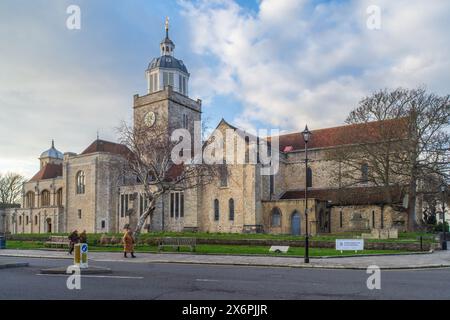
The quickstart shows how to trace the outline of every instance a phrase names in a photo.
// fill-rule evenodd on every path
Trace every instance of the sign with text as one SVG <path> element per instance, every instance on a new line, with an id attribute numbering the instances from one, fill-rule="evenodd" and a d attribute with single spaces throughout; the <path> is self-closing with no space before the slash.
<path id="1" fill-rule="evenodd" d="M 360 251 L 364 250 L 364 239 L 336 239 L 336 250 L 345 251 L 350 251 L 348 250 L 355 251 Z"/>

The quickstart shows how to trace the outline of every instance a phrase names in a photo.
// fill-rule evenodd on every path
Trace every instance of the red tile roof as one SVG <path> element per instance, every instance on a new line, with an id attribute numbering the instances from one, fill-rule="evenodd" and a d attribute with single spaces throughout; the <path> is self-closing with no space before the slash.
<path id="1" fill-rule="evenodd" d="M 38 173 L 37 173 L 32 177 L 30 181 L 37 181 L 46 179 L 50 179 L 62 176 L 62 164 L 57 164 L 49 163 L 44 166 L 44 167 L 40 169 Z"/>
<path id="2" fill-rule="evenodd" d="M 355 205 L 378 204 L 385 204 L 389 203 L 384 187 L 353 187 L 352 188 L 332 189 L 314 189 L 308 190 L 308 198 L 312 198 L 325 201 L 331 201 L 331 205 Z M 392 203 L 402 203 L 404 194 L 405 194 L 403 189 L 397 186 L 392 186 L 388 191 L 392 199 Z M 280 200 L 295 199 L 304 199 L 304 189 L 302 190 L 291 190 L 286 192 L 281 196 Z"/>
<path id="3" fill-rule="evenodd" d="M 381 141 L 384 138 L 389 137 L 393 138 L 395 137 L 400 138 L 405 136 L 407 123 L 406 118 L 392 120 L 368 122 L 367 123 L 347 125 L 337 127 L 314 130 L 308 143 L 308 148 L 322 148 L 361 143 L 368 143 Z M 304 149 L 304 141 L 301 132 L 279 135 L 279 149 L 283 152 L 287 152 Z"/>
<path id="4" fill-rule="evenodd" d="M 124 145 L 107 141 L 101 140 L 95 140 L 92 144 L 87 147 L 81 154 L 84 155 L 99 152 L 104 152 L 125 156 L 131 155 L 131 151 Z"/>

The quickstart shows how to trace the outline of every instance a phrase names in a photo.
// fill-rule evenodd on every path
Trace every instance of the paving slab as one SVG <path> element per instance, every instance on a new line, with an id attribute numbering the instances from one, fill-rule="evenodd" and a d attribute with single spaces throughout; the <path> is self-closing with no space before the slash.
<path id="1" fill-rule="evenodd" d="M 297 257 L 289 257 L 222 255 L 207 255 L 187 253 L 138 253 L 136 259 L 124 258 L 122 252 L 89 252 L 89 261 L 117 261 L 131 263 L 175 263 L 198 264 L 254 266 L 279 267 L 312 268 L 337 269 L 366 269 L 370 266 L 374 265 L 382 269 L 413 269 L 436 268 L 450 267 L 450 251 L 436 251 L 432 253 L 400 255 L 364 256 L 345 257 L 321 259 L 322 258 L 311 258 L 309 264 L 304 263 L 303 258 Z M 30 250 L 0 250 L 0 256 L 61 259 L 74 259 L 65 252 L 61 251 Z"/>

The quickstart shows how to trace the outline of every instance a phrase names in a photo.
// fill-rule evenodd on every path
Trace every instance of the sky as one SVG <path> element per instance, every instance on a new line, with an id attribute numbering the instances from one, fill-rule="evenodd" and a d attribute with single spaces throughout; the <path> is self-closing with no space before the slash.
<path id="1" fill-rule="evenodd" d="M 338 1 L 302 0 L 195 0 L 156 0 L 1 0 L 0 5 L 0 172 L 15 171 L 30 177 L 39 169 L 38 155 L 50 147 L 52 138 L 58 151 L 80 153 L 95 140 L 98 132 L 101 139 L 117 141 L 117 128 L 123 120 L 131 122 L 133 94 L 146 94 L 145 70 L 152 58 L 159 56 L 159 42 L 164 38 L 164 19 L 170 17 L 170 36 L 176 46 L 174 55 L 185 63 L 190 73 L 190 98 L 203 100 L 203 117 L 212 128 L 223 118 L 237 127 L 274 129 L 289 132 L 302 130 L 306 124 L 312 129 L 343 125 L 349 111 L 356 107 L 359 100 L 378 89 L 423 86 L 438 94 L 448 94 L 450 79 L 450 45 L 448 33 L 450 29 L 450 0 L 398 0 L 342 0 Z M 81 11 L 81 29 L 69 30 L 65 24 L 69 16 L 66 11 L 70 5 L 78 5 Z M 373 22 L 374 12 L 367 9 L 374 5 L 380 9 L 378 28 L 368 27 L 368 20 Z"/>

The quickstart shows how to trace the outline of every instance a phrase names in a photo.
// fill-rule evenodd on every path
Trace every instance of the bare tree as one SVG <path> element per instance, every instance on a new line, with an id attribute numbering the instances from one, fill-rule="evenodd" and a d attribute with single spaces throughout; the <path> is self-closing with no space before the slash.
<path id="1" fill-rule="evenodd" d="M 9 204 L 14 204 L 19 202 L 22 191 L 22 186 L 26 179 L 21 174 L 9 172 L 5 174 L 0 174 L 0 204 L 8 205 Z"/>
<path id="2" fill-rule="evenodd" d="M 215 165 L 208 165 L 200 162 L 188 161 L 181 163 L 174 163 L 172 158 L 174 147 L 181 141 L 171 141 L 169 134 L 174 129 L 167 126 L 168 121 L 165 119 L 160 119 L 151 128 L 146 124 L 144 118 L 136 117 L 133 127 L 124 122 L 119 129 L 120 141 L 123 145 L 127 146 L 130 151 L 126 157 L 126 161 L 123 170 L 123 175 L 130 177 L 140 185 L 142 186 L 144 195 L 148 202 L 148 206 L 138 220 L 137 226 L 134 232 L 134 237 L 138 238 L 147 218 L 152 219 L 156 206 L 157 201 L 165 194 L 175 190 L 185 190 L 195 188 L 202 185 L 210 183 L 216 179 L 219 175 L 219 168 Z M 180 156 L 193 153 L 193 149 L 180 150 Z"/>
<path id="3" fill-rule="evenodd" d="M 355 130 L 350 138 L 358 143 L 341 148 L 330 156 L 346 167 L 338 178 L 350 184 L 360 184 L 362 178 L 361 171 L 362 165 L 367 164 L 368 172 L 364 178 L 369 185 L 382 186 L 388 203 L 392 203 L 392 192 L 398 193 L 398 187 L 408 195 L 408 229 L 413 230 L 416 225 L 416 201 L 418 189 L 418 182 L 430 175 L 435 175 L 447 180 L 449 176 L 449 138 L 448 129 L 450 118 L 450 96 L 440 96 L 426 92 L 424 88 L 410 90 L 400 88 L 395 90 L 381 90 L 361 100 L 358 107 L 350 112 L 346 122 L 356 126 L 362 124 L 366 125 L 364 130 Z M 349 140 L 349 137 L 342 137 L 342 140 Z"/>

